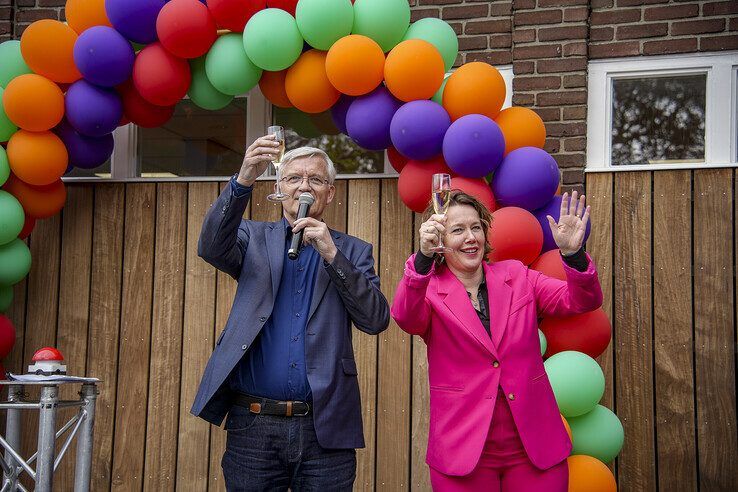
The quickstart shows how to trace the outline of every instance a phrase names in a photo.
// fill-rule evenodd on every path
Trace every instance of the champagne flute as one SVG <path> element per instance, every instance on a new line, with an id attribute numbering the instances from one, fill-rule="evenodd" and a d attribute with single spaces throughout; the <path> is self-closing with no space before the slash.
<path id="1" fill-rule="evenodd" d="M 277 174 L 276 193 L 273 193 L 267 196 L 267 200 L 274 202 L 281 202 L 288 199 L 289 195 L 281 192 L 279 176 L 278 170 L 282 160 L 285 150 L 285 139 L 284 128 L 281 126 L 270 126 L 267 130 L 267 134 L 274 135 L 276 140 L 280 144 L 279 148 L 279 152 L 277 156 L 272 162 L 275 169 L 275 174 Z"/>
<path id="2" fill-rule="evenodd" d="M 432 194 L 433 207 L 436 214 L 445 216 L 446 213 L 449 207 L 449 202 L 451 191 L 451 178 L 449 174 L 443 173 L 438 173 L 433 175 Z M 453 251 L 443 245 L 442 235 L 439 235 L 439 244 L 430 250 L 435 253 L 443 253 Z"/>

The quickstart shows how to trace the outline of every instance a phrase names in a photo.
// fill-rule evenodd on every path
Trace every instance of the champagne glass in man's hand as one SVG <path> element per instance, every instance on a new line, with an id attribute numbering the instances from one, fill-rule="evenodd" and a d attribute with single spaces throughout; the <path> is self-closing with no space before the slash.
<path id="1" fill-rule="evenodd" d="M 251 186 L 255 181 L 267 168 L 270 162 L 280 155 L 280 145 L 273 135 L 267 135 L 256 139 L 247 149 L 237 179 L 239 183 L 245 186 Z"/>

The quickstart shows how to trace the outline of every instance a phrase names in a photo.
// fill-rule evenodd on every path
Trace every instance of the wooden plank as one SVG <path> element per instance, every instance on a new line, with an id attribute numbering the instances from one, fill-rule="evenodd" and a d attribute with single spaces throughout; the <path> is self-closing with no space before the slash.
<path id="1" fill-rule="evenodd" d="M 327 206 L 324 214 L 323 219 L 329 228 L 342 232 L 346 232 L 347 212 L 347 187 L 348 180 L 339 180 L 335 182 L 335 195 L 332 203 Z"/>
<path id="2" fill-rule="evenodd" d="M 738 490 L 738 445 L 736 441 L 736 401 L 733 312 L 734 304 L 732 251 L 733 218 L 732 193 L 732 171 L 728 169 L 694 171 L 694 296 L 697 422 L 700 489 L 705 490 Z"/>
<path id="3" fill-rule="evenodd" d="M 419 336 L 412 336 L 412 381 L 411 452 L 411 490 L 418 491 L 431 491 L 429 468 L 425 461 L 426 456 L 429 428 L 429 403 L 430 399 L 429 388 L 427 350 L 425 342 Z M 414 242 L 413 251 L 418 251 L 420 244 L 418 232 L 423 221 L 423 214 L 415 214 L 414 215 Z"/>
<path id="4" fill-rule="evenodd" d="M 411 337 L 397 327 L 392 321 L 387 331 L 380 335 L 378 359 L 379 363 L 378 388 L 377 469 L 376 488 L 383 490 L 407 490 L 409 483 L 410 416 L 411 352 Z M 383 290 L 390 303 L 404 269 L 404 263 L 412 250 L 412 238 L 413 216 L 400 199 L 397 190 L 397 180 L 386 179 L 382 181 L 382 194 L 380 230 L 383 240 L 380 255 L 380 268 Z"/>
<path id="5" fill-rule="evenodd" d="M 362 403 L 362 417 L 366 447 L 357 451 L 357 474 L 353 490 L 374 491 L 375 475 L 376 426 L 377 368 L 377 356 L 378 338 L 354 329 L 353 340 L 355 359 L 357 364 Z M 348 183 L 348 233 L 374 245 L 373 251 L 376 269 L 379 253 L 379 228 L 380 180 L 353 180 Z"/>
<path id="6" fill-rule="evenodd" d="M 647 172 L 628 172 L 615 174 L 615 212 L 614 249 L 617 253 L 615 257 L 615 303 L 614 308 L 616 332 L 615 337 L 616 342 L 615 353 L 616 361 L 615 394 L 617 402 L 617 411 L 625 430 L 625 443 L 618 461 L 618 483 L 621 490 L 656 490 L 653 408 L 651 253 L 651 174 Z"/>
<path id="7" fill-rule="evenodd" d="M 685 225 L 691 216 L 691 171 L 686 171 L 654 172 L 653 208 L 654 260 L 654 334 L 656 413 L 659 490 L 696 490 L 697 485 L 694 419 L 694 400 L 692 339 L 691 227 Z"/>
<path id="8" fill-rule="evenodd" d="M 22 371 L 23 359 L 26 310 L 27 286 L 27 277 L 22 280 L 13 286 L 13 300 L 11 306 L 5 314 L 10 320 L 15 328 L 16 336 L 16 340 L 10 353 L 2 362 L 6 370 L 10 372 L 18 372 Z"/>
<path id="9" fill-rule="evenodd" d="M 102 382 L 96 408 L 91 490 L 108 490 L 111 482 L 111 468 L 114 421 L 114 410 L 116 401 L 118 344 L 121 300 L 124 206 L 125 189 L 123 184 L 98 184 L 95 188 L 93 227 L 90 310 L 90 322 L 88 336 L 87 375 L 100 378 Z"/>
<path id="10" fill-rule="evenodd" d="M 128 184 L 126 189 L 124 246 L 123 257 L 122 302 L 118 361 L 119 373 L 117 391 L 115 429 L 113 452 L 112 490 L 140 490 L 142 486 L 145 448 L 146 416 L 148 393 L 149 356 L 151 336 L 153 272 L 154 255 L 156 184 Z"/>
<path id="11" fill-rule="evenodd" d="M 87 337 L 89 321 L 90 275 L 92 252 L 92 237 L 94 188 L 90 185 L 74 185 L 67 187 L 67 201 L 63 210 L 62 231 L 58 326 L 56 347 L 65 355 L 68 375 L 85 375 L 87 352 Z M 76 455 L 71 448 L 65 456 L 55 474 L 55 487 L 59 490 L 73 490 Z M 79 385 L 67 385 L 60 388 L 60 397 L 64 399 L 78 399 Z M 76 408 L 59 409 L 57 421 L 66 420 L 76 413 Z M 57 446 L 58 451 L 64 441 L 59 439 Z"/>
<path id="12" fill-rule="evenodd" d="M 187 220 L 183 211 L 187 210 L 187 185 L 183 183 L 165 183 L 157 185 L 155 246 L 151 346 L 149 373 L 146 446 L 143 489 L 148 492 L 174 490 L 176 464 L 182 341 L 182 329 L 184 298 L 185 250 Z"/>
<path id="13" fill-rule="evenodd" d="M 251 214 L 252 220 L 261 221 L 274 221 L 279 220 L 282 216 L 282 208 L 281 203 L 270 202 L 265 198 L 273 191 L 274 181 L 257 181 L 254 185 L 250 205 L 252 210 Z"/>
<path id="14" fill-rule="evenodd" d="M 211 204 L 215 199 L 218 191 L 218 183 L 193 183 L 189 185 L 187 223 L 185 293 L 180 407 L 179 418 L 179 434 L 177 460 L 177 477 L 176 488 L 184 490 L 206 490 L 208 485 L 209 451 L 210 430 L 207 422 L 191 415 L 189 411 L 195 396 L 201 376 L 211 352 L 214 332 L 215 312 L 215 292 L 216 270 L 197 256 L 197 243 L 204 217 Z"/>
<path id="15" fill-rule="evenodd" d="M 587 202 L 591 207 L 590 221 L 592 225 L 586 247 L 596 266 L 603 295 L 603 301 L 602 308 L 613 323 L 613 213 L 613 173 L 592 173 L 586 175 L 586 194 Z M 613 345 L 612 341 L 606 350 L 597 358 L 604 372 L 606 384 L 605 393 L 600 403 L 609 408 L 615 410 L 613 379 Z"/>

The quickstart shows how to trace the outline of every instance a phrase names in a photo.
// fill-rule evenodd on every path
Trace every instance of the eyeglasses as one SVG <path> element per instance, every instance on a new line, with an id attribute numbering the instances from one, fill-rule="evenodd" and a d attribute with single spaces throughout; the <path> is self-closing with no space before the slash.
<path id="1" fill-rule="evenodd" d="M 298 186 L 305 180 L 307 180 L 310 187 L 313 188 L 320 188 L 329 184 L 329 181 L 325 179 L 318 176 L 287 175 L 280 180 L 293 187 Z"/>

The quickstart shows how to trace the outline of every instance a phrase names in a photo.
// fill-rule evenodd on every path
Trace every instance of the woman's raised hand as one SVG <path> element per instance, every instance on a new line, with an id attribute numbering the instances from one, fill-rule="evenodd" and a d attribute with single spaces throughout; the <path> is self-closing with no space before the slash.
<path id="1" fill-rule="evenodd" d="M 554 240 L 563 255 L 569 255 L 578 251 L 583 244 L 586 228 L 590 213 L 590 207 L 585 205 L 585 195 L 578 196 L 577 191 L 573 191 L 571 198 L 566 192 L 562 197 L 561 204 L 560 217 L 558 223 L 551 216 L 547 216 Z"/>

